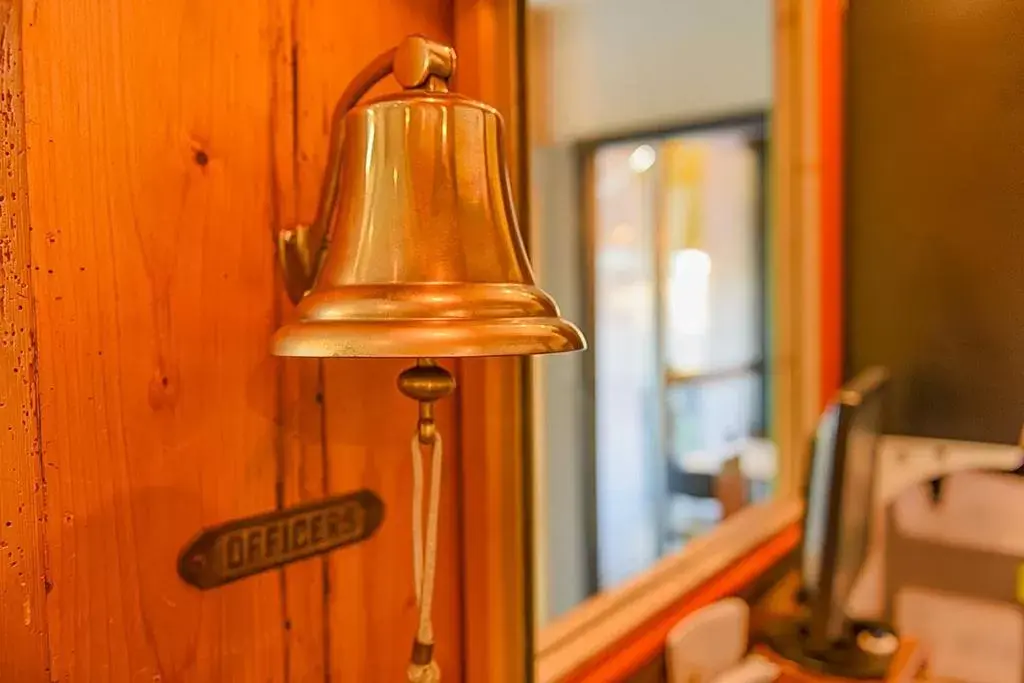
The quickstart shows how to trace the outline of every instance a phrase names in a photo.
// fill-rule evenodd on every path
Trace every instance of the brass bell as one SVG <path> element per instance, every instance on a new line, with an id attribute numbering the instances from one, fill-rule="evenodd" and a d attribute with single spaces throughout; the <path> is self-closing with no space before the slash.
<path id="1" fill-rule="evenodd" d="M 273 340 L 275 355 L 322 357 L 409 357 L 426 358 L 554 353 L 586 348 L 580 330 L 561 317 L 553 299 L 537 287 L 520 236 L 510 191 L 502 119 L 496 110 L 483 103 L 448 92 L 447 83 L 455 68 L 454 50 L 414 35 L 378 58 L 357 76 L 337 106 L 332 128 L 332 143 L 317 219 L 312 226 L 283 232 L 279 246 L 293 298 L 298 300 L 298 320 L 279 329 Z M 404 87 L 404 91 L 359 104 L 361 96 L 390 72 Z"/>

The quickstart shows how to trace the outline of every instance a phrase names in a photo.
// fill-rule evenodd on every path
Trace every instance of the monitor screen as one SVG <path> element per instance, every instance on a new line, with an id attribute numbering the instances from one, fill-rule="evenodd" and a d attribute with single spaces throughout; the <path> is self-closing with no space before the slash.
<path id="1" fill-rule="evenodd" d="M 882 389 L 888 377 L 883 368 L 872 368 L 848 383 L 824 412 L 818 424 L 809 475 L 802 555 L 802 579 L 812 613 L 812 636 L 821 642 L 833 642 L 842 637 L 845 617 L 845 605 L 867 553 L 873 497 L 878 442 L 880 434 Z"/>
<path id="2" fill-rule="evenodd" d="M 867 555 L 873 504 L 873 497 L 881 414 L 880 393 L 866 397 L 863 403 L 853 412 L 846 438 L 845 472 L 842 489 L 842 504 L 838 530 L 839 534 L 832 590 L 832 623 L 829 628 L 830 635 L 835 635 L 842 626 L 834 621 L 843 615 L 851 592 Z"/>
<path id="3" fill-rule="evenodd" d="M 803 584 L 812 597 L 819 582 L 829 511 L 829 492 L 832 481 L 833 453 L 834 451 L 839 412 L 838 406 L 833 404 L 828 406 L 819 421 L 815 436 L 808 482 L 803 544 L 802 563 Z"/>

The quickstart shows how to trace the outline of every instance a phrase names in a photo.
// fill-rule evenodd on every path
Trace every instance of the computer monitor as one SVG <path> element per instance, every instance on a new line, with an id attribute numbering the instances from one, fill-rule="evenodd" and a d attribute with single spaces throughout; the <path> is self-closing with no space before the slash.
<path id="1" fill-rule="evenodd" d="M 874 504 L 874 486 L 881 428 L 884 389 L 888 382 L 888 371 L 876 366 L 863 372 L 842 388 L 824 410 L 815 433 L 807 481 L 806 507 L 800 561 L 804 614 L 797 620 L 778 624 L 768 635 L 770 645 L 783 656 L 824 674 L 850 678 L 882 678 L 888 667 L 896 635 L 882 625 L 854 623 L 846 617 L 845 610 L 851 592 L 866 559 Z"/>
<path id="2" fill-rule="evenodd" d="M 851 591 L 867 555 L 870 524 L 873 513 L 877 450 L 881 429 L 883 395 L 889 373 L 882 367 L 873 367 L 861 373 L 842 388 L 826 408 L 818 424 L 809 470 L 801 561 L 802 585 L 809 613 L 807 637 L 811 648 L 825 648 L 848 636 L 845 608 Z"/>

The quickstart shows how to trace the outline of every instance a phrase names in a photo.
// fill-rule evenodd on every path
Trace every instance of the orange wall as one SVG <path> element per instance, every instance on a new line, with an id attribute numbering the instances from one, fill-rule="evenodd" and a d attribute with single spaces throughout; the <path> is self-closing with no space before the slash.
<path id="1" fill-rule="evenodd" d="M 820 272 L 820 387 L 819 402 L 823 405 L 832 398 L 843 380 L 843 210 L 843 69 L 845 3 L 841 0 L 823 0 L 818 9 L 818 114 L 820 142 Z"/>

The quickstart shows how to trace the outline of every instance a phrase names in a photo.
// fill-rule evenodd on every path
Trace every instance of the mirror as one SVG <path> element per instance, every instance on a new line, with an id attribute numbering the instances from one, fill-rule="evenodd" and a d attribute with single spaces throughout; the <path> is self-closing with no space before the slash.
<path id="1" fill-rule="evenodd" d="M 671 0 L 530 0 L 527 4 L 527 72 L 531 167 L 531 251 L 539 283 L 561 303 L 564 315 L 581 323 L 592 347 L 584 354 L 537 359 L 534 364 L 535 578 L 538 624 L 551 623 L 587 598 L 638 577 L 661 558 L 680 549 L 744 505 L 773 495 L 780 463 L 771 425 L 781 397 L 773 385 L 771 231 L 768 196 L 774 17 L 770 0 L 722 0 L 712 3 Z"/>

